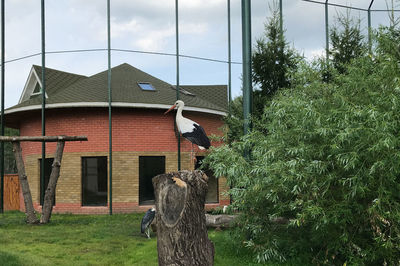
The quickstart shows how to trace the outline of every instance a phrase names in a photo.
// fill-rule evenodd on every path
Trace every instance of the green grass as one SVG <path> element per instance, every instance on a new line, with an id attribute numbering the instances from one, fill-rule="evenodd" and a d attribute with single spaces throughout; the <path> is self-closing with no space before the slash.
<path id="1" fill-rule="evenodd" d="M 44 225 L 29 225 L 25 223 L 25 214 L 18 212 L 6 212 L 0 215 L 0 265 L 8 266 L 25 265 L 75 265 L 143 265 L 148 266 L 157 265 L 157 244 L 155 235 L 149 240 L 140 234 L 140 223 L 142 214 L 87 215 L 54 214 L 51 219 L 51 223 Z M 251 256 L 243 250 L 236 250 L 228 236 L 228 231 L 218 232 L 211 230 L 208 235 L 213 242 L 216 250 L 215 259 L 215 265 L 260 265 L 253 263 Z"/>

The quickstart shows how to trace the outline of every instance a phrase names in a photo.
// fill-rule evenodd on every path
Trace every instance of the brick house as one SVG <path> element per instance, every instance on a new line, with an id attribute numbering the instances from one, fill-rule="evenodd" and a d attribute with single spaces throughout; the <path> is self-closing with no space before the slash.
<path id="1" fill-rule="evenodd" d="M 174 114 L 162 115 L 175 102 L 176 96 L 175 87 L 142 71 L 127 64 L 122 64 L 112 68 L 112 128 L 113 170 L 113 212 L 123 212 L 142 211 L 155 202 L 150 178 L 157 174 L 177 170 L 177 136 L 174 125 Z M 87 135 L 88 142 L 70 142 L 65 145 L 60 176 L 56 190 L 54 212 L 83 213 L 108 213 L 108 152 L 109 138 L 107 70 L 89 77 L 46 68 L 46 135 Z M 227 112 L 227 97 L 226 86 L 218 85 L 206 86 L 181 86 L 181 98 L 185 103 L 184 115 L 202 125 L 208 134 L 221 135 L 222 118 Z M 41 67 L 33 65 L 18 104 L 5 111 L 6 126 L 19 129 L 21 136 L 41 136 Z M 40 211 L 40 189 L 41 143 L 23 142 L 22 146 L 25 165 L 35 208 Z M 229 204 L 229 199 L 222 194 L 226 189 L 225 179 L 210 178 L 209 191 L 206 198 L 208 208 Z M 190 159 L 191 143 L 181 137 L 181 169 L 193 169 L 198 166 Z M 53 156 L 55 151 L 55 143 L 47 143 L 46 147 L 45 174 L 45 185 L 48 180 Z M 195 147 L 195 154 L 199 163 L 206 154 Z M 219 145 L 215 141 L 211 145 Z"/>

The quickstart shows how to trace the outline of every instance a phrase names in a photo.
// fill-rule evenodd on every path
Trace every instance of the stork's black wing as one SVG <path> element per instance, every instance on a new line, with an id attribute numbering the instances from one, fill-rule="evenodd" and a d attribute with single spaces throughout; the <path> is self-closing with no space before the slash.
<path id="1" fill-rule="evenodd" d="M 192 132 L 187 132 L 182 134 L 183 138 L 184 137 L 193 143 L 199 146 L 201 146 L 207 149 L 211 146 L 210 141 L 206 134 L 204 128 L 199 125 L 195 123 L 193 124 L 194 128 Z"/>
<path id="2" fill-rule="evenodd" d="M 155 216 L 155 211 L 152 211 L 150 208 L 145 214 L 143 218 L 142 217 L 141 228 L 141 233 L 144 233 L 146 228 L 151 224 Z"/>

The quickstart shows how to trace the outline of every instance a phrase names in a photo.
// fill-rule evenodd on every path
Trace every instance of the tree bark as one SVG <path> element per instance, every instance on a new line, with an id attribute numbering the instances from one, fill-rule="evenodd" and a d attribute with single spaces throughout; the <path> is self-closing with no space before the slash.
<path id="1" fill-rule="evenodd" d="M 35 212 L 33 205 L 32 198 L 26 173 L 22 156 L 22 152 L 19 141 L 12 142 L 13 144 L 13 148 L 17 166 L 17 169 L 23 195 L 25 207 L 25 211 L 27 218 L 27 223 L 31 224 L 35 224 L 39 222 L 38 218 L 36 217 Z"/>
<path id="2" fill-rule="evenodd" d="M 198 265 L 213 265 L 214 257 L 214 245 L 208 238 L 204 208 L 208 177 L 201 171 L 182 171 L 158 175 L 152 179 L 155 193 L 156 216 L 158 261 L 160 266 L 169 265 L 189 265 L 193 266 Z"/>
<path id="3" fill-rule="evenodd" d="M 49 222 L 52 213 L 53 205 L 53 200 L 55 193 L 57 183 L 60 173 L 61 162 L 65 143 L 64 141 L 58 141 L 54 158 L 52 166 L 52 170 L 50 176 L 48 185 L 45 194 L 42 213 L 40 221 L 40 223 L 45 224 Z"/>

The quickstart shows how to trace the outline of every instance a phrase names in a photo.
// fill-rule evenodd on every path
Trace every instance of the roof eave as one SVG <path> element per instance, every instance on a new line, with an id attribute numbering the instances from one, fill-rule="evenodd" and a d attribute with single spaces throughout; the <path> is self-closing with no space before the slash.
<path id="1" fill-rule="evenodd" d="M 105 108 L 109 106 L 108 102 L 75 102 L 71 103 L 52 103 L 46 104 L 46 109 L 76 108 L 84 108 L 103 107 Z M 137 108 L 160 109 L 164 109 L 168 110 L 170 107 L 170 105 L 162 104 L 137 103 L 116 102 L 112 102 L 112 107 L 129 108 Z M 218 115 L 226 117 L 227 113 L 223 111 L 197 107 L 185 106 L 184 110 Z M 42 107 L 42 105 L 30 105 L 28 106 L 19 107 L 5 110 L 5 115 L 15 113 L 36 110 L 40 110 Z"/>

